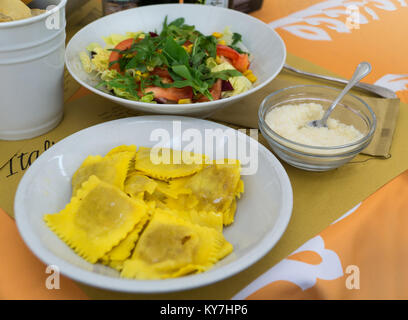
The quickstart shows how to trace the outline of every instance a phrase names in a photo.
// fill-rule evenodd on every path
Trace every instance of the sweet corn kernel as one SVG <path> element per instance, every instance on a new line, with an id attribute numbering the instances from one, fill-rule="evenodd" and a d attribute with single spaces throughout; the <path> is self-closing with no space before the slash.
<path id="1" fill-rule="evenodd" d="M 142 71 L 137 70 L 136 69 L 134 78 L 138 81 L 142 80 L 141 79 L 141 77 L 146 78 L 150 75 L 149 74 L 148 72 L 144 73 L 140 72 Z"/>
<path id="2" fill-rule="evenodd" d="M 135 71 L 133 76 L 136 81 L 140 81 L 141 79 L 141 72 L 138 70 Z"/>
<path id="3" fill-rule="evenodd" d="M 243 73 L 245 76 L 253 74 L 252 70 L 249 69 L 247 70 Z"/>
<path id="4" fill-rule="evenodd" d="M 184 44 L 183 47 L 188 53 L 191 53 L 193 45 L 194 44 L 190 44 L 186 46 Z"/>
<path id="5" fill-rule="evenodd" d="M 192 103 L 192 100 L 190 99 L 180 99 L 179 101 L 178 99 L 178 104 L 187 104 Z"/>
<path id="6" fill-rule="evenodd" d="M 222 33 L 216 32 L 215 31 L 212 35 L 216 38 L 217 38 L 217 39 L 222 37 Z"/>
<path id="7" fill-rule="evenodd" d="M 222 62 L 221 58 L 219 58 L 221 57 L 217 55 L 216 58 L 216 62 L 217 64 L 221 64 Z"/>
<path id="8" fill-rule="evenodd" d="M 221 45 L 226 45 L 226 41 L 225 40 L 221 40 L 217 43 Z"/>
<path id="9" fill-rule="evenodd" d="M 251 74 L 246 76 L 248 80 L 252 82 L 253 84 L 257 79 L 257 77 L 251 73 Z"/>

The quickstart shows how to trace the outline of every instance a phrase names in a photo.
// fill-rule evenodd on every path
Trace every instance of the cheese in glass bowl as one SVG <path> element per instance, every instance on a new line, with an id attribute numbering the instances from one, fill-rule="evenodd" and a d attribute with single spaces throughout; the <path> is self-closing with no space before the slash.
<path id="1" fill-rule="evenodd" d="M 284 161 L 293 166 L 302 169 L 312 171 L 324 171 L 338 168 L 352 159 L 359 153 L 366 148 L 371 141 L 376 127 L 376 118 L 372 108 L 361 99 L 351 94 L 347 94 L 338 104 L 329 119 L 327 128 L 314 128 L 309 126 L 307 122 L 320 119 L 340 92 L 340 90 L 332 87 L 312 85 L 300 85 L 279 90 L 267 96 L 261 104 L 259 111 L 259 128 L 275 154 Z"/>

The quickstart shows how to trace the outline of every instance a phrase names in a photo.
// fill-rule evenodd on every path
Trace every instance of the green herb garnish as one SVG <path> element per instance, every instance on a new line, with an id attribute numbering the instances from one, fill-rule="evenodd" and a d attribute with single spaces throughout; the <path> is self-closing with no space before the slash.
<path id="1" fill-rule="evenodd" d="M 213 72 L 207 67 L 206 62 L 208 58 L 216 58 L 217 42 L 215 36 L 204 36 L 192 26 L 185 24 L 184 18 L 179 18 L 167 24 L 167 16 L 160 34 L 145 33 L 143 39 L 135 41 L 129 49 L 125 50 L 110 49 L 121 53 L 121 58 L 110 63 L 110 67 L 117 62 L 121 71 L 115 79 L 102 81 L 98 86 L 104 86 L 111 90 L 117 95 L 130 97 L 134 100 L 140 99 L 140 93 L 146 94 L 149 86 L 156 86 L 164 88 L 174 88 L 192 87 L 194 95 L 203 95 L 212 100 L 212 96 L 209 90 L 217 79 L 227 80 L 228 78 L 243 75 L 235 70 L 226 70 L 219 72 Z M 167 70 L 173 81 L 165 81 L 151 71 L 158 67 Z M 242 36 L 234 32 L 232 46 L 241 41 Z M 190 46 L 192 50 L 185 50 Z"/>

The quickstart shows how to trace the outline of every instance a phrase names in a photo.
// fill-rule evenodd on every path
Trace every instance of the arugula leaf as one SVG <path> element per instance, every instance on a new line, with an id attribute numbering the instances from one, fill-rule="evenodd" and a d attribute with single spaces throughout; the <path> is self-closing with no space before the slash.
<path id="1" fill-rule="evenodd" d="M 181 17 L 182 18 L 179 18 L 170 23 L 169 26 L 173 26 L 180 27 L 184 24 L 185 20 L 185 19 Z M 166 18 L 167 20 L 167 15 Z"/>
<path id="2" fill-rule="evenodd" d="M 166 16 L 163 23 L 161 35 L 166 36 L 168 32 L 168 26 L 167 21 L 168 17 Z"/>
<path id="3" fill-rule="evenodd" d="M 232 38 L 232 44 L 230 45 L 236 45 L 237 43 L 242 41 L 242 35 L 238 33 L 233 33 Z"/>
<path id="4" fill-rule="evenodd" d="M 140 98 L 138 92 L 138 88 L 136 83 L 131 75 L 127 74 L 121 75 L 123 74 L 117 73 L 116 78 L 111 80 L 107 80 L 100 82 L 97 86 L 97 88 L 104 86 L 106 86 L 109 90 L 113 89 L 115 93 L 120 92 L 121 92 L 121 95 L 125 97 L 133 100 L 137 100 Z M 114 89 L 119 89 L 118 91 Z"/>
<path id="5" fill-rule="evenodd" d="M 183 64 L 187 65 L 189 62 L 189 56 L 185 49 L 181 46 L 173 39 L 171 37 L 167 37 L 163 48 L 163 53 L 170 63 L 171 64 Z"/>
<path id="6" fill-rule="evenodd" d="M 211 96 L 208 89 L 209 87 L 207 82 L 200 80 L 200 74 L 194 69 L 185 65 L 176 65 L 171 68 L 173 72 L 185 79 L 183 80 L 178 80 L 173 82 L 172 85 L 175 87 L 181 87 L 181 85 L 186 86 L 191 86 L 194 90 L 202 93 L 207 96 Z"/>
<path id="7" fill-rule="evenodd" d="M 205 52 L 211 57 L 215 58 L 216 56 L 216 47 L 217 45 L 216 38 L 212 36 L 204 36 L 202 35 L 198 37 L 197 38 L 194 43 L 192 54 L 193 58 L 197 53 L 198 52 Z"/>
<path id="8" fill-rule="evenodd" d="M 238 33 L 233 33 L 232 39 L 232 43 L 231 43 L 230 47 L 238 52 L 238 53 L 243 54 L 248 54 L 248 53 L 242 50 L 237 44 L 242 41 L 242 35 Z"/>
<path id="9" fill-rule="evenodd" d="M 212 72 L 210 77 L 222 79 L 223 80 L 227 80 L 232 77 L 243 76 L 243 74 L 237 70 L 231 69 L 227 69 L 229 70 L 225 70 L 217 72 Z"/>
<path id="10" fill-rule="evenodd" d="M 185 79 L 192 80 L 193 77 L 192 76 L 187 66 L 185 65 L 174 65 L 176 66 L 172 66 L 172 70 L 177 74 L 183 78 Z"/>
<path id="11" fill-rule="evenodd" d="M 148 69 L 152 69 L 158 66 L 164 65 L 168 65 L 168 62 L 165 56 L 159 53 L 158 49 L 162 42 L 162 39 L 158 39 L 157 37 L 152 37 L 148 34 L 145 34 L 145 38 L 139 41 L 132 44 L 131 48 L 124 50 L 110 49 L 113 51 L 119 51 L 123 56 L 117 61 L 111 62 L 109 66 L 115 63 L 119 63 L 120 70 L 136 69 L 142 72 L 146 72 Z"/>

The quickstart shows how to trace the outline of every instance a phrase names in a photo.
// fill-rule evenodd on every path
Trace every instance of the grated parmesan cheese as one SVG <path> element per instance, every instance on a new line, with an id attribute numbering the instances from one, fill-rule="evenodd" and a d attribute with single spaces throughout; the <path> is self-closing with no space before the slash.
<path id="1" fill-rule="evenodd" d="M 296 105 L 290 104 L 275 108 L 268 112 L 265 118 L 267 125 L 279 135 L 292 141 L 311 146 L 336 146 L 348 144 L 362 138 L 363 134 L 352 125 L 347 125 L 333 118 L 329 118 L 327 122 L 327 127 L 316 128 L 306 125 L 311 121 L 323 118 L 324 110 L 322 105 L 314 103 L 303 103 Z"/>

